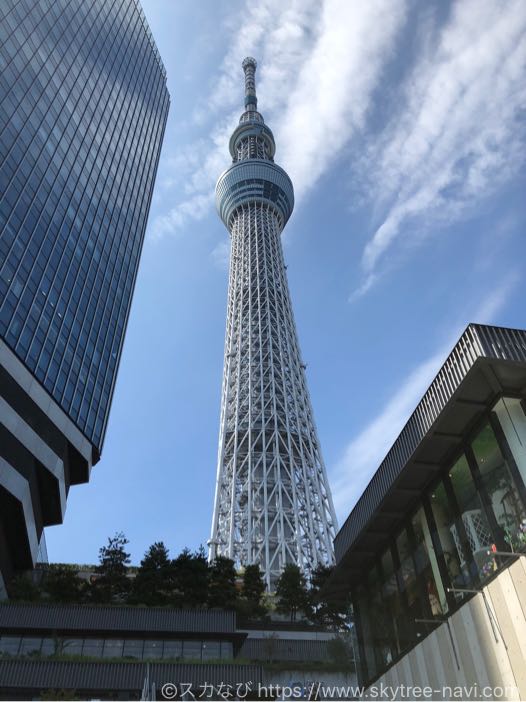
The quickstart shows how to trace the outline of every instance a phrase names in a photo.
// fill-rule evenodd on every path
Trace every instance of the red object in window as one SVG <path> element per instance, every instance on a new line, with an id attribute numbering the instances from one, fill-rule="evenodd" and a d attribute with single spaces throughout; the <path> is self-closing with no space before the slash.
<path id="1" fill-rule="evenodd" d="M 491 551 L 495 553 L 497 550 L 497 548 L 495 544 L 492 544 L 491 547 Z"/>

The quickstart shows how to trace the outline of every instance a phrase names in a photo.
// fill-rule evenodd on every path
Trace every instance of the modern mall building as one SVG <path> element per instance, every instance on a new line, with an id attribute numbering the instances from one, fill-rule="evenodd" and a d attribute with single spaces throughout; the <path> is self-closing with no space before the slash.
<path id="1" fill-rule="evenodd" d="M 6 595 L 6 585 L 15 572 L 33 568 L 45 526 L 62 523 L 69 486 L 88 481 L 91 467 L 100 457 L 127 322 L 169 106 L 165 70 L 137 0 L 2 0 L 0 8 L 0 598 Z"/>
<path id="2" fill-rule="evenodd" d="M 242 699 L 265 698 L 265 694 L 257 695 L 258 687 L 295 685 L 307 689 L 315 681 L 349 686 L 355 684 L 352 660 L 331 663 L 331 641 L 337 635 L 311 626 L 284 622 L 238 622 L 235 612 L 212 609 L 173 609 L 162 607 L 36 603 L 0 603 L 0 700 L 37 699 L 42 695 L 67 691 L 75 699 L 131 700 L 146 699 L 222 699 L 228 690 Z M 165 684 L 174 685 L 176 696 L 162 695 Z"/>
<path id="3" fill-rule="evenodd" d="M 469 324 L 334 540 L 337 562 L 330 587 L 351 597 L 355 619 L 357 667 L 362 684 L 432 687 L 434 699 L 452 699 L 451 688 L 464 687 L 463 699 L 526 699 L 526 369 L 526 331 Z"/>

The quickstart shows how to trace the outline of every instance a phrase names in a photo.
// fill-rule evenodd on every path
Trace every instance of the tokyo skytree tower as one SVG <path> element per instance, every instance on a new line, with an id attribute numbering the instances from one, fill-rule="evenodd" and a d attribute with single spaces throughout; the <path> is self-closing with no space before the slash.
<path id="1" fill-rule="evenodd" d="M 209 558 L 221 555 L 231 558 L 239 565 L 260 564 L 267 586 L 271 590 L 286 564 L 295 562 L 307 574 L 319 564 L 332 564 L 336 518 L 316 430 L 293 316 L 284 263 L 280 235 L 293 210 L 294 198 L 292 183 L 285 171 L 274 163 L 275 144 L 273 134 L 258 111 L 255 84 L 256 60 L 247 57 L 242 64 L 245 76 L 245 110 L 230 139 L 229 148 L 233 163 L 220 177 L 216 186 L 216 203 L 218 211 L 231 236 L 231 251 L 216 490 Z"/>

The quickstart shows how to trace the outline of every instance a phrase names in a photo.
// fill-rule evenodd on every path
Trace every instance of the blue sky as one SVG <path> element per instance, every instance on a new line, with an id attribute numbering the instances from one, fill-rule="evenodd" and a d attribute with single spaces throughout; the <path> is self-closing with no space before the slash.
<path id="1" fill-rule="evenodd" d="M 277 139 L 276 161 L 288 171 L 295 185 L 296 208 L 283 236 L 291 293 L 318 429 L 338 516 L 342 523 L 466 324 L 471 321 L 525 328 L 526 201 L 525 197 L 526 9 L 525 2 L 370 0 L 255 0 L 191 1 L 141 0 L 167 71 L 172 103 L 125 344 L 102 459 L 93 469 L 91 483 L 71 488 L 64 525 L 46 529 L 50 561 L 95 563 L 99 547 L 117 530 L 126 532 L 135 564 L 153 541 L 163 540 L 174 556 L 184 547 L 196 548 L 209 537 L 215 479 L 227 286 L 228 235 L 212 206 L 217 175 L 229 165 L 228 138 L 243 109 L 242 58 L 256 56 L 259 108 Z"/>

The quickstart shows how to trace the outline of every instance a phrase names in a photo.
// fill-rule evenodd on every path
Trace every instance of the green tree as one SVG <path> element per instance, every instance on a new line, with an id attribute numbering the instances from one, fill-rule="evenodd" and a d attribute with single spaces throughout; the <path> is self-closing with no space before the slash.
<path id="1" fill-rule="evenodd" d="M 28 574 L 18 574 L 9 582 L 9 595 L 11 600 L 29 602 L 34 602 L 40 600 L 40 591 L 38 586 L 34 582 Z"/>
<path id="2" fill-rule="evenodd" d="M 243 574 L 242 592 L 242 596 L 240 613 L 248 618 L 258 618 L 266 615 L 266 609 L 262 603 L 262 599 L 265 592 L 265 584 L 263 579 L 263 575 L 258 564 L 253 564 L 245 567 Z"/>
<path id="3" fill-rule="evenodd" d="M 350 602 L 348 598 L 344 600 L 326 592 L 325 587 L 334 569 L 332 566 L 319 565 L 313 572 L 311 578 L 311 586 L 309 594 L 311 606 L 311 618 L 315 623 L 338 630 L 346 629 L 347 616 L 346 614 L 350 606 Z"/>
<path id="4" fill-rule="evenodd" d="M 174 588 L 174 569 L 167 549 L 163 542 L 156 542 L 149 548 L 141 562 L 133 582 L 129 599 L 132 602 L 153 606 L 158 605 L 166 605 L 171 601 Z"/>
<path id="5" fill-rule="evenodd" d="M 45 575 L 43 583 L 43 589 L 48 595 L 51 601 L 62 603 L 78 603 L 84 601 L 86 588 L 84 583 L 78 576 L 78 572 L 74 567 L 62 564 L 51 565 Z"/>
<path id="6" fill-rule="evenodd" d="M 95 567 L 99 576 L 92 586 L 92 597 L 94 601 L 107 603 L 112 602 L 121 602 L 125 600 L 130 588 L 130 581 L 127 575 L 127 567 L 130 562 L 130 554 L 126 552 L 125 548 L 129 542 L 121 531 L 109 538 L 107 546 L 99 548 L 99 564 Z"/>
<path id="7" fill-rule="evenodd" d="M 208 598 L 208 591 L 209 569 L 207 557 L 202 545 L 199 550 L 193 553 L 189 549 L 185 548 L 176 559 L 172 561 L 174 584 L 174 593 L 172 597 L 172 601 L 175 606 L 185 608 L 194 608 L 206 606 Z"/>
<path id="8" fill-rule="evenodd" d="M 304 575 L 297 565 L 289 563 L 285 567 L 277 582 L 276 588 L 277 610 L 284 614 L 289 614 L 291 622 L 295 621 L 298 612 L 309 613 L 309 596 Z"/>
<path id="9" fill-rule="evenodd" d="M 215 607 L 225 609 L 231 609 L 235 607 L 238 595 L 236 587 L 236 572 L 233 560 L 219 555 L 213 562 L 210 567 L 208 601 L 209 607 Z"/>

